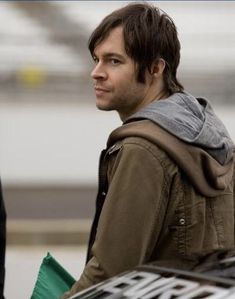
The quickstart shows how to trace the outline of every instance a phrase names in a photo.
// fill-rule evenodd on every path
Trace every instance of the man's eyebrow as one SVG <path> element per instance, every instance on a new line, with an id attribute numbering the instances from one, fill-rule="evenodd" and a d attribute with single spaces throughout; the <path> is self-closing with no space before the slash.
<path id="1" fill-rule="evenodd" d="M 122 59 L 126 58 L 122 55 L 118 53 L 112 52 L 108 52 L 106 53 L 105 53 L 101 55 L 103 58 L 107 58 L 116 57 Z M 96 54 L 94 53 L 93 57 L 98 58 Z"/>

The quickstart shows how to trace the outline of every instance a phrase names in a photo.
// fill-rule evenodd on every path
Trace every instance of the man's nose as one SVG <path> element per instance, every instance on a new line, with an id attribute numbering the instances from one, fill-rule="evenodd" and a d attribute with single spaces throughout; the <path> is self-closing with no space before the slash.
<path id="1" fill-rule="evenodd" d="M 107 74 L 104 69 L 104 67 L 100 64 L 102 63 L 97 63 L 95 67 L 94 68 L 91 73 L 91 77 L 95 80 L 105 80 L 107 78 Z"/>

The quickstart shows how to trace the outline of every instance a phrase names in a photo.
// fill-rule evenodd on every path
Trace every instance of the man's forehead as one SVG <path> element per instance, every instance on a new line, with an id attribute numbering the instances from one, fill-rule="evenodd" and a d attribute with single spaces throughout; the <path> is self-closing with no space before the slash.
<path id="1" fill-rule="evenodd" d="M 94 55 L 97 55 L 95 54 L 101 52 L 110 53 L 116 53 L 120 55 L 126 55 L 125 47 L 124 42 L 123 34 L 123 30 L 121 26 L 120 26 L 110 30 L 110 31 L 102 40 L 97 42 L 97 44 L 94 49 Z"/>

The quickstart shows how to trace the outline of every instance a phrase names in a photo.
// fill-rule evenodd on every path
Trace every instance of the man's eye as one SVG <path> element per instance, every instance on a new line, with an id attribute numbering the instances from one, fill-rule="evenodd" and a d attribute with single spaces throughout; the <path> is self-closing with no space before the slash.
<path id="1" fill-rule="evenodd" d="M 113 65 L 115 65 L 120 64 L 120 60 L 116 59 L 112 59 L 110 60 Z"/>
<path id="2" fill-rule="evenodd" d="M 98 58 L 94 57 L 93 58 L 94 63 L 98 64 L 97 63 L 99 62 Z"/>

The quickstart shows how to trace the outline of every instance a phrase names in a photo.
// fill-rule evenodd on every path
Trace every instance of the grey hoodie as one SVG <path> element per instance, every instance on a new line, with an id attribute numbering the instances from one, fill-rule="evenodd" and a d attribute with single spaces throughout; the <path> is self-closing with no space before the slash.
<path id="1" fill-rule="evenodd" d="M 166 99 L 154 101 L 127 119 L 124 123 L 128 123 L 140 119 L 149 119 L 180 139 L 188 143 L 198 146 L 206 151 L 222 165 L 226 164 L 232 159 L 234 148 L 234 144 L 221 120 L 216 116 L 210 104 L 206 99 L 200 98 L 196 98 L 189 94 L 184 92 L 185 93 L 176 93 Z"/>

